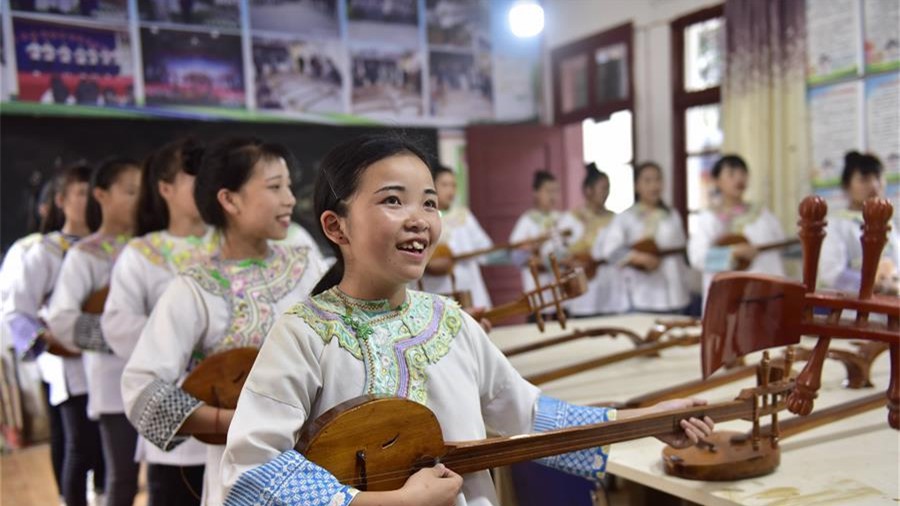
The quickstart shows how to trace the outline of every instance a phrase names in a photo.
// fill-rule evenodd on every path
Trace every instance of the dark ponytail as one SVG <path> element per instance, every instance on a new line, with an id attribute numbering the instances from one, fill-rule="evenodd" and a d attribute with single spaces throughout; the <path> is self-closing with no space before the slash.
<path id="1" fill-rule="evenodd" d="M 332 211 L 341 217 L 347 214 L 347 202 L 356 191 L 362 174 L 367 168 L 381 160 L 395 155 L 408 154 L 417 157 L 431 170 L 428 156 L 423 149 L 411 140 L 398 135 L 365 135 L 344 143 L 331 150 L 323 160 L 315 182 L 314 207 L 316 217 L 320 218 L 325 211 Z M 328 241 L 337 258 L 335 263 L 312 290 L 311 295 L 317 295 L 339 284 L 344 274 L 344 262 L 339 246 Z"/>
<path id="2" fill-rule="evenodd" d="M 78 183 L 89 183 L 91 179 L 91 168 L 84 162 L 79 162 L 65 168 L 53 179 L 52 204 L 47 216 L 42 220 L 39 231 L 43 234 L 59 230 L 64 226 L 66 218 L 61 208 L 56 205 L 56 197 L 64 195 L 70 185 Z"/>
<path id="3" fill-rule="evenodd" d="M 203 147 L 198 141 L 189 137 L 169 143 L 150 154 L 145 160 L 143 166 L 141 186 L 136 211 L 136 228 L 135 235 L 140 236 L 153 232 L 166 229 L 169 225 L 170 217 L 167 204 L 159 192 L 159 181 L 173 183 L 178 172 L 183 172 L 190 175 L 196 175 L 203 155 Z"/>
<path id="4" fill-rule="evenodd" d="M 130 169 L 140 169 L 140 164 L 136 161 L 129 158 L 119 157 L 108 159 L 100 163 L 91 175 L 86 214 L 86 223 L 91 232 L 95 232 L 100 228 L 103 218 L 102 211 L 99 203 L 96 199 L 93 194 L 94 189 L 99 188 L 108 191 L 122 173 Z"/>

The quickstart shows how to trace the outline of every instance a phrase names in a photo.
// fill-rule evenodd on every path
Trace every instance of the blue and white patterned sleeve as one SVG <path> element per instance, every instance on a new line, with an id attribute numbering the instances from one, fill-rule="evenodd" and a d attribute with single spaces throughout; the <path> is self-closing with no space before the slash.
<path id="1" fill-rule="evenodd" d="M 101 327 L 101 316 L 96 314 L 83 313 L 76 318 L 74 332 L 74 342 L 77 347 L 83 350 L 93 351 L 105 353 L 112 353 L 104 337 Z"/>
<path id="2" fill-rule="evenodd" d="M 594 424 L 616 420 L 616 410 L 607 408 L 600 408 L 579 406 L 567 403 L 558 399 L 542 395 L 538 399 L 533 428 L 535 432 L 544 432 L 569 427 Z M 604 476 L 609 453 L 609 446 L 604 446 L 538 459 L 539 463 L 564 472 L 592 480 L 599 480 Z"/>
<path id="3" fill-rule="evenodd" d="M 342 484 L 329 472 L 306 459 L 297 450 L 289 450 L 268 463 L 243 473 L 233 487 L 225 502 L 226 506 L 348 506 L 359 491 Z"/>

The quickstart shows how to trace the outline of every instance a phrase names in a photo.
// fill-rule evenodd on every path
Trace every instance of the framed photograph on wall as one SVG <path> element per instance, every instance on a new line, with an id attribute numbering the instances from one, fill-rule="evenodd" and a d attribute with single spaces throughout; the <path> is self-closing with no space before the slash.
<path id="1" fill-rule="evenodd" d="M 110 106 L 134 105 L 134 76 L 130 40 L 127 31 L 54 23 L 14 17 L 13 23 L 18 91 L 18 100 L 50 104 Z"/>
<path id="2" fill-rule="evenodd" d="M 147 105 L 184 105 L 213 106 L 237 108 L 245 106 L 245 92 L 240 37 L 232 35 L 153 28 L 141 28 L 145 89 L 145 97 Z"/>

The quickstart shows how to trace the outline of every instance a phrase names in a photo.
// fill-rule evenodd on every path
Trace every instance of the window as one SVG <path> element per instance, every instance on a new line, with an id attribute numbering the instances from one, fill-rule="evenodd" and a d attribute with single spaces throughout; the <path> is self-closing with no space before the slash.
<path id="1" fill-rule="evenodd" d="M 674 205 L 684 216 L 709 206 L 712 193 L 711 168 L 720 155 L 723 138 L 720 119 L 720 87 L 724 73 L 725 27 L 722 6 L 715 6 L 677 19 L 671 23 L 673 55 L 673 141 L 675 157 L 673 171 Z"/>
<path id="2" fill-rule="evenodd" d="M 551 54 L 551 64 L 553 79 L 554 111 L 555 122 L 559 125 L 575 123 L 590 118 L 608 118 L 615 112 L 633 109 L 632 43 L 633 33 L 631 24 L 626 24 L 557 48 Z"/>

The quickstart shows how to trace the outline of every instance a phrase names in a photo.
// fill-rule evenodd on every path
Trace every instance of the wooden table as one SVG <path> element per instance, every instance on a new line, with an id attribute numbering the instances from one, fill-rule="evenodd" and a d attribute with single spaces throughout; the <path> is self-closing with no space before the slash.
<path id="1" fill-rule="evenodd" d="M 796 435 L 781 442 L 781 465 L 772 475 L 733 482 L 697 482 L 664 475 L 660 456 L 664 445 L 653 437 L 612 446 L 608 471 L 625 479 L 704 505 L 763 505 L 798 506 L 810 504 L 848 505 L 898 504 L 900 500 L 900 434 L 887 426 L 887 409 L 878 409 Z M 660 357 L 633 359 L 544 384 L 542 388 L 546 394 L 579 404 L 588 404 L 603 401 L 623 401 L 635 396 L 700 377 L 699 346 L 671 348 L 663 351 Z M 512 357 L 510 362 L 525 376 L 631 348 L 628 338 L 603 338 L 584 339 Z M 578 329 L 600 326 L 627 327 L 643 335 L 653 324 L 656 315 L 629 315 L 569 321 L 566 331 L 553 322 L 542 335 L 533 325 L 498 327 L 489 336 L 502 349 L 537 341 Z M 871 394 L 874 389 L 848 390 L 840 385 L 846 373 L 840 363 L 827 361 L 816 409 Z M 742 387 L 754 386 L 754 379 L 747 379 L 697 395 L 712 402 L 732 400 Z M 872 369 L 872 380 L 877 391 L 884 391 L 889 379 L 889 354 L 885 352 L 877 360 Z M 751 425 L 743 420 L 716 425 L 721 429 L 748 430 Z M 755 363 L 759 355 L 748 357 L 748 363 Z M 846 342 L 831 343 L 833 347 L 847 346 Z M 812 348 L 815 339 L 803 344 Z M 794 416 L 784 411 L 781 418 Z"/>

